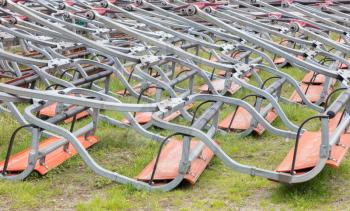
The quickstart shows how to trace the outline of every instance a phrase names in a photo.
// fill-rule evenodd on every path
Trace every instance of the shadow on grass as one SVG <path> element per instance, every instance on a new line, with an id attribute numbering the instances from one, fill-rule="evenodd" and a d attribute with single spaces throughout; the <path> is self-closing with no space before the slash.
<path id="1" fill-rule="evenodd" d="M 307 182 L 299 184 L 288 185 L 284 184 L 278 186 L 272 190 L 271 202 L 278 204 L 286 204 L 290 208 L 301 210 L 321 207 L 323 204 L 332 202 L 337 194 L 334 182 L 335 178 L 340 179 L 340 180 L 344 177 L 342 169 L 336 170 L 326 167 L 320 174 L 313 179 Z"/>

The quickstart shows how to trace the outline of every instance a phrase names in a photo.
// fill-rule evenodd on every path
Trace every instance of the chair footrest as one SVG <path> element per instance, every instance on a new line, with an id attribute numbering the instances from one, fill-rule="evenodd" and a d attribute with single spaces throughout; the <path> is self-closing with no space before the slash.
<path id="1" fill-rule="evenodd" d="M 305 172 L 311 169 L 316 166 L 319 161 L 319 157 L 321 141 L 321 132 L 305 132 L 301 137 L 299 141 L 294 171 L 297 172 Z M 339 167 L 342 160 L 345 156 L 350 146 L 350 134 L 342 134 L 339 143 L 340 144 L 332 146 L 329 159 L 326 164 L 334 168 Z M 293 158 L 294 152 L 294 147 L 293 147 L 282 162 L 276 169 L 277 172 L 290 172 L 292 167 Z"/>
<path id="2" fill-rule="evenodd" d="M 250 128 L 252 119 L 252 116 L 248 111 L 241 107 L 239 107 L 233 120 L 231 125 L 230 127 L 230 123 L 234 114 L 233 113 L 229 115 L 223 120 L 219 123 L 219 127 L 220 129 L 241 130 L 246 130 Z M 277 114 L 272 110 L 270 110 L 266 116 L 265 119 L 270 123 L 271 123 L 277 118 Z M 259 123 L 255 129 L 254 127 L 254 132 L 255 132 L 260 135 L 265 131 L 265 128 L 260 124 Z"/>
<path id="3" fill-rule="evenodd" d="M 58 166 L 73 156 L 77 154 L 77 152 L 72 144 L 68 143 L 68 147 L 66 149 L 62 146 L 55 150 L 49 153 L 45 156 L 44 163 L 42 163 L 38 160 L 35 166 L 35 171 L 42 175 L 46 174 L 50 170 Z M 7 170 L 9 172 L 20 172 L 26 169 L 28 165 L 28 161 L 29 155 L 31 148 L 29 148 L 10 157 L 10 159 Z M 99 141 L 95 136 L 89 136 L 87 140 L 82 136 L 78 138 L 81 144 L 87 149 Z M 56 143 L 62 139 L 55 137 L 54 136 L 39 143 L 39 150 L 41 151 L 47 147 Z M 0 170 L 2 171 L 4 164 L 3 160 L 0 164 Z"/>
<path id="4" fill-rule="evenodd" d="M 162 149 L 157 167 L 154 177 L 154 184 L 163 183 L 174 179 L 178 176 L 179 170 L 179 165 L 181 158 L 182 152 L 183 142 L 178 140 L 170 140 Z M 201 174 L 205 169 L 208 164 L 214 155 L 212 151 L 207 147 L 205 145 L 204 148 L 199 156 L 192 161 L 190 168 L 184 178 L 187 181 L 192 184 L 196 182 Z M 155 159 L 153 159 L 143 170 L 136 178 L 141 181 L 149 182 L 155 163 Z M 190 152 L 201 142 L 196 141 L 191 141 Z"/>
<path id="5" fill-rule="evenodd" d="M 301 90 L 304 94 L 306 92 L 305 96 L 310 102 L 314 103 L 320 100 L 323 89 L 323 85 L 310 85 L 309 88 L 307 84 L 301 84 Z M 291 101 L 301 103 L 302 101 L 301 97 L 300 97 L 296 91 L 294 91 L 290 98 Z M 332 88 L 330 88 L 327 93 L 331 93 L 332 92 Z"/>

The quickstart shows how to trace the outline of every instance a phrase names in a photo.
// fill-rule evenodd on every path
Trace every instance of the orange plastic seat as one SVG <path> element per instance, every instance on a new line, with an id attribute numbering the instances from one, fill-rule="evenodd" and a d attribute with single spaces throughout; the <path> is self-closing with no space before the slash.
<path id="1" fill-rule="evenodd" d="M 321 74 L 317 74 L 317 75 L 313 81 L 311 82 L 310 82 L 314 74 L 314 72 L 310 71 L 312 72 L 307 73 L 304 77 L 302 81 L 303 83 L 307 84 L 311 83 L 309 84 L 317 85 L 324 84 L 326 80 L 326 76 Z M 333 84 L 337 81 L 335 80 L 333 80 L 332 83 Z"/>
<path id="2" fill-rule="evenodd" d="M 310 82 L 314 75 L 314 72 L 310 71 L 310 72 L 306 74 L 302 81 L 304 83 L 310 83 L 315 85 L 318 84 L 316 85 L 323 84 L 325 82 L 326 78 L 327 77 L 321 74 L 317 74 L 315 78 L 314 78 L 312 82 Z"/>
<path id="3" fill-rule="evenodd" d="M 286 60 L 284 59 L 286 58 L 278 57 L 274 59 L 274 64 L 279 65 L 285 63 Z"/>
<path id="4" fill-rule="evenodd" d="M 342 63 L 340 65 L 339 63 L 339 68 L 342 69 L 348 69 L 348 66 L 346 64 Z M 348 62 L 350 62 L 350 59 L 347 59 Z"/>
<path id="5" fill-rule="evenodd" d="M 40 110 L 40 115 L 50 117 L 54 117 L 56 114 L 56 108 L 58 104 L 59 103 L 54 103 Z M 90 114 L 86 111 L 85 111 L 78 113 L 76 117 L 77 120 L 85 117 L 89 115 Z M 74 118 L 72 117 L 70 118 L 69 118 L 64 121 L 65 123 L 69 123 L 73 121 Z M 72 105 L 70 109 L 72 109 L 75 107 L 73 106 Z"/>
<path id="6" fill-rule="evenodd" d="M 5 82 L 7 84 L 11 84 L 21 80 L 24 79 L 28 78 L 34 75 L 33 73 L 28 73 L 30 74 L 24 74 L 23 76 L 14 78 Z M 30 83 L 25 83 L 20 86 L 19 87 L 25 88 L 29 88 Z"/>
<path id="7" fill-rule="evenodd" d="M 307 88 L 308 85 L 306 84 L 301 84 L 301 89 L 304 94 L 307 89 L 306 98 L 311 102 L 318 102 L 316 101 L 320 100 L 322 91 L 323 90 L 323 86 L 321 85 L 311 85 Z M 301 103 L 302 101 L 302 100 L 296 91 L 294 91 L 290 98 L 291 101 Z M 332 88 L 331 87 L 328 91 L 329 94 L 332 90 Z"/>
<path id="8" fill-rule="evenodd" d="M 218 59 L 216 57 L 212 56 L 210 59 L 210 61 L 214 62 L 218 62 Z"/>
<path id="9" fill-rule="evenodd" d="M 225 79 L 215 79 L 211 81 L 212 85 L 214 86 L 215 90 L 219 92 L 224 90 L 225 86 Z M 228 90 L 229 93 L 232 94 L 233 94 L 238 91 L 241 87 L 240 85 L 233 83 L 232 83 L 230 88 Z M 201 92 L 208 92 L 208 86 L 206 83 L 199 88 Z"/>
<path id="10" fill-rule="evenodd" d="M 339 63 L 339 68 L 342 69 L 347 69 L 348 67 L 346 64 L 342 63 L 340 65 Z"/>
<path id="11" fill-rule="evenodd" d="M 160 157 L 154 177 L 154 183 L 157 184 L 166 182 L 175 179 L 178 174 L 179 169 L 179 165 L 181 158 L 182 152 L 183 142 L 178 140 L 170 140 L 163 148 L 161 152 Z M 191 162 L 190 168 L 184 178 L 187 181 L 192 184 L 195 184 L 201 174 L 205 169 L 208 164 L 214 155 L 212 151 L 209 148 L 205 146 L 200 155 Z M 136 178 L 141 181 L 145 181 L 146 182 L 150 181 L 152 172 L 155 164 L 156 159 L 153 159 L 143 170 Z M 191 141 L 190 150 L 191 152 L 200 142 L 198 141 Z"/>
<path id="12" fill-rule="evenodd" d="M 152 118 L 152 114 L 154 113 L 150 112 L 136 112 L 135 118 L 138 123 L 141 124 L 145 124 L 149 122 Z M 128 124 L 130 123 L 128 119 L 126 118 L 122 120 L 123 123 Z"/>
<path id="13" fill-rule="evenodd" d="M 239 107 L 237 111 L 233 121 L 229 129 L 229 126 L 231 121 L 234 114 L 233 112 L 229 115 L 219 123 L 218 128 L 228 130 L 226 129 L 235 130 L 246 130 L 250 128 L 252 119 L 252 115 L 246 110 L 242 107 Z M 270 111 L 269 111 L 265 118 L 268 122 L 272 123 L 277 117 L 277 114 L 272 110 Z M 254 132 L 255 132 L 260 135 L 265 131 L 265 128 L 260 124 L 259 123 L 255 129 L 254 127 Z"/>
<path id="14" fill-rule="evenodd" d="M 309 170 L 316 166 L 319 161 L 319 157 L 321 140 L 321 132 L 306 132 L 300 137 L 299 141 L 296 159 L 295 166 L 295 172 L 304 172 Z M 327 165 L 334 167 L 338 167 L 349 149 L 350 145 L 350 134 L 343 134 L 340 139 L 339 145 L 336 145 L 331 148 L 330 158 L 327 162 Z M 282 162 L 276 169 L 277 172 L 290 172 L 292 165 L 294 151 L 294 147 L 293 147 Z"/>
<path id="15" fill-rule="evenodd" d="M 277 112 L 275 112 L 271 110 L 271 112 L 270 110 L 265 118 L 269 123 L 271 123 L 278 117 L 276 113 Z M 255 131 L 258 135 L 262 135 L 266 129 L 260 124 L 259 123 L 255 129 L 254 127 L 254 133 Z"/>
<path id="16" fill-rule="evenodd" d="M 70 142 L 66 151 L 63 146 L 46 155 L 45 160 L 45 165 L 42 165 L 38 160 L 35 166 L 35 171 L 42 175 L 46 174 L 47 172 L 63 163 L 65 161 L 78 153 Z M 25 170 L 28 164 L 29 153 L 32 148 L 29 148 L 10 157 L 10 159 L 7 170 L 9 172 L 15 173 Z M 78 138 L 81 144 L 86 148 L 90 147 L 99 141 L 95 136 L 89 136 L 87 140 L 83 136 Z M 61 139 L 56 137 L 52 137 L 39 143 L 39 150 L 41 150 L 56 142 Z M 4 160 L 0 164 L 0 169 L 3 170 Z"/>
<path id="17" fill-rule="evenodd" d="M 340 139 L 340 141 L 338 145 L 333 146 L 331 151 L 330 158 L 327 162 L 327 165 L 331 167 L 335 168 L 339 167 L 343 159 L 346 155 L 350 147 L 350 134 L 343 134 Z"/>
<path id="18" fill-rule="evenodd" d="M 28 52 L 23 52 L 19 53 L 19 55 L 27 57 L 31 57 L 40 55 L 40 53 L 36 51 L 30 51 Z"/>
<path id="19" fill-rule="evenodd" d="M 299 56 L 298 54 L 297 59 L 302 60 L 306 59 L 303 57 L 305 56 L 300 55 Z"/>

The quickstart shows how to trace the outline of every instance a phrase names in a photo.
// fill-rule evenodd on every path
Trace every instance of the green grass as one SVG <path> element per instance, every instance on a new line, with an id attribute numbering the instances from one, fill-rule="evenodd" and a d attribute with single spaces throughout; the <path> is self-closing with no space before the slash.
<path id="1" fill-rule="evenodd" d="M 166 193 L 156 192 L 152 193 L 136 190 L 132 187 L 116 183 L 97 175 L 88 168 L 77 155 L 44 176 L 33 174 L 23 182 L 0 181 L 0 205 L 2 210 L 35 210 L 39 209 L 66 210 L 72 209 L 83 210 L 238 210 L 339 210 L 350 209 L 350 170 L 350 161 L 347 157 L 339 169 L 326 168 L 314 179 L 306 183 L 295 185 L 284 185 L 261 178 L 239 173 L 228 168 L 216 157 L 212 160 L 195 185 L 183 184 L 174 190 Z M 89 150 L 92 157 L 103 166 L 126 176 L 135 177 L 156 154 L 159 145 L 137 134 L 132 129 L 119 129 L 105 123 L 100 123 L 97 135 L 101 141 Z M 215 135 L 215 139 L 230 157 L 241 163 L 272 170 L 279 164 L 293 145 L 293 140 L 288 140 L 266 132 L 260 137 L 253 135 L 242 138 L 233 132 L 225 135 Z M 5 148 L 12 132 L 18 125 L 12 116 L 0 114 L 0 134 L 1 160 L 5 155 Z M 299 124 L 308 117 L 316 113 L 304 106 L 280 104 L 286 114 L 294 123 Z M 17 137 L 14 152 L 19 152 L 30 145 L 30 135 L 22 130 Z M 284 68 L 283 71 L 294 76 L 298 81 L 302 78 L 304 73 L 294 68 Z M 316 131 L 319 127 L 319 123 L 315 121 L 308 124 L 307 129 Z M 233 111 L 234 107 L 224 106 L 221 118 Z M 114 118 L 123 119 L 122 115 L 110 111 L 105 113 Z M 287 96 L 291 94 L 292 89 L 286 85 L 283 90 L 283 95 Z M 242 97 L 250 92 L 241 89 L 234 97 Z M 272 125 L 281 128 L 286 128 L 278 118 Z M 78 121 L 77 128 L 90 120 L 86 119 Z M 120 98 L 125 102 L 135 102 L 134 98 Z M 113 82 L 112 88 L 120 88 L 120 84 Z M 270 75 L 262 72 L 261 77 L 265 79 Z M 176 123 L 184 124 L 183 120 L 177 118 Z M 153 127 L 152 131 L 161 132 Z M 21 111 L 26 106 L 20 105 Z"/>
<path id="2" fill-rule="evenodd" d="M 118 210 L 131 209 L 162 210 L 166 209 L 191 210 L 254 209 L 264 209 L 268 210 L 273 208 L 302 210 L 317 209 L 346 209 L 349 201 L 349 171 L 350 163 L 347 158 L 340 169 L 335 170 L 327 168 L 316 178 L 305 184 L 289 186 L 280 184 L 258 177 L 253 177 L 230 170 L 217 158 L 213 159 L 207 169 L 201 176 L 197 184 L 193 186 L 185 184 L 170 192 L 164 193 L 150 193 L 136 190 L 128 186 L 121 185 L 96 175 L 86 167 L 79 157 L 74 157 L 44 176 L 33 175 L 23 182 L 0 181 L 0 195 L 2 207 L 14 210 L 20 208 L 26 210 L 45 208 L 88 210 Z M 99 128 L 97 136 L 103 141 L 89 150 L 92 156 L 103 166 L 129 176 L 136 176 L 153 157 L 157 149 L 157 145 L 149 141 L 127 129 L 118 129 L 104 124 Z M 273 170 L 287 153 L 293 143 L 267 133 L 260 137 L 251 136 L 244 138 L 240 138 L 231 133 L 224 136 L 219 135 L 215 137 L 227 154 L 239 162 Z M 294 117 L 293 121 L 298 122 L 302 121 L 309 113 L 303 109 L 299 116 L 295 116 L 295 109 L 287 106 L 286 110 L 288 115 Z M 1 135 L 10 128 L 1 127 Z M 277 120 L 276 126 L 282 124 Z M 7 118 L 5 122 L 10 122 Z"/>

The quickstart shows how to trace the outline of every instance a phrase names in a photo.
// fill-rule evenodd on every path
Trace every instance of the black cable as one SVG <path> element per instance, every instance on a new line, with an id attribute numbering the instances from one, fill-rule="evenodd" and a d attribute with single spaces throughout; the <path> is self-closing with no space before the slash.
<path id="1" fill-rule="evenodd" d="M 64 71 L 63 71 L 60 76 L 59 78 L 62 79 L 65 74 L 72 69 L 68 69 Z M 72 70 L 75 72 L 74 75 L 77 71 L 78 72 L 80 76 L 80 72 L 79 72 L 75 69 Z"/>
<path id="2" fill-rule="evenodd" d="M 133 67 L 133 68 L 129 74 L 129 76 L 127 82 L 129 83 L 131 80 L 131 78 L 135 70 L 135 67 Z M 123 96 L 125 96 L 125 95 L 127 91 L 126 87 L 124 90 Z"/>
<path id="3" fill-rule="evenodd" d="M 244 97 L 240 99 L 243 100 L 244 100 L 248 98 L 249 97 L 256 97 L 256 99 L 254 105 L 255 107 L 258 98 L 260 98 L 264 99 L 266 98 L 262 96 L 257 94 L 251 94 L 247 95 Z M 233 123 L 235 117 L 237 113 L 239 106 L 236 106 L 235 112 L 234 112 L 229 124 L 228 128 L 226 129 L 229 131 Z"/>
<path id="4" fill-rule="evenodd" d="M 144 91 L 145 93 L 148 89 L 153 88 L 164 90 L 164 88 L 163 87 L 153 86 L 149 86 L 141 90 L 141 92 L 140 92 L 137 100 L 137 104 L 139 104 L 141 100 L 142 95 L 143 97 Z M 136 116 L 136 112 L 134 112 L 134 118 Z"/>
<path id="5" fill-rule="evenodd" d="M 142 95 L 143 97 L 144 92 L 151 88 L 154 88 L 164 90 L 164 88 L 162 87 L 155 86 L 151 85 L 153 86 L 149 86 L 141 90 L 141 92 L 140 92 L 137 100 L 137 104 L 139 104 L 141 100 Z"/>
<path id="6" fill-rule="evenodd" d="M 193 117 L 191 121 L 191 125 L 194 123 L 197 112 L 201 106 L 202 106 L 207 103 L 213 102 L 217 102 L 213 100 L 208 100 L 206 101 L 205 101 L 199 104 L 196 108 L 194 112 Z"/>
<path id="7" fill-rule="evenodd" d="M 54 84 L 52 84 L 45 88 L 45 90 L 49 90 L 51 88 L 55 86 L 55 89 L 59 88 L 57 87 L 68 88 L 66 86 L 56 83 Z"/>
<path id="8" fill-rule="evenodd" d="M 264 89 L 264 87 L 269 80 L 274 79 L 279 79 L 282 77 L 278 76 L 272 76 L 268 78 L 262 83 L 263 84 L 259 87 L 262 89 Z"/>
<path id="9" fill-rule="evenodd" d="M 230 57 L 234 59 L 240 52 L 241 54 L 241 51 L 237 51 L 237 52 L 234 51 L 232 52 Z"/>
<path id="10" fill-rule="evenodd" d="M 10 159 L 12 149 L 15 138 L 17 134 L 21 129 L 29 127 L 37 128 L 38 127 L 33 124 L 29 124 L 21 126 L 14 131 L 11 136 L 8 146 L 6 156 L 4 163 L 3 169 L 2 171 L 2 175 L 5 176 L 6 174 L 6 173 Z"/>
<path id="11" fill-rule="evenodd" d="M 347 90 L 349 88 L 342 87 L 340 88 L 338 88 L 332 91 L 327 97 L 325 101 L 324 108 L 325 111 L 328 107 L 328 103 L 332 95 L 333 95 L 338 92 L 343 90 Z"/>
<path id="12" fill-rule="evenodd" d="M 173 78 L 177 78 L 183 73 L 191 71 L 191 69 L 186 69 L 181 71 Z"/>
<path id="13" fill-rule="evenodd" d="M 177 132 L 177 133 L 172 134 L 166 137 L 162 142 L 159 149 L 156 159 L 152 172 L 151 177 L 149 181 L 149 185 L 152 185 L 153 183 L 154 178 L 155 174 L 159 161 L 160 155 L 165 143 L 166 143 L 167 140 L 174 136 L 179 135 L 185 135 L 182 133 Z"/>
<path id="14" fill-rule="evenodd" d="M 329 118 L 329 116 L 323 115 L 318 115 L 309 118 L 303 121 L 299 128 L 298 129 L 296 139 L 294 150 L 292 164 L 290 172 L 291 175 L 294 175 L 294 172 L 296 160 L 298 147 L 300 138 L 300 134 L 302 130 L 304 125 L 310 121 L 317 118 L 321 119 L 324 118 Z"/>
<path id="15" fill-rule="evenodd" d="M 77 115 L 78 114 L 74 115 L 71 125 L 70 130 L 71 134 L 74 130 L 74 127 L 77 119 Z"/>

